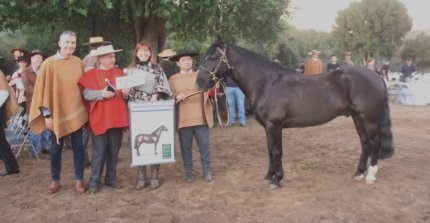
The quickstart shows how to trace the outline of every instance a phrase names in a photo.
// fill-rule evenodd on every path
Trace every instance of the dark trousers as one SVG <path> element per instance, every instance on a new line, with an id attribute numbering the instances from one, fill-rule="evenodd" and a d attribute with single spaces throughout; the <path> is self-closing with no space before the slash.
<path id="1" fill-rule="evenodd" d="M 84 155 L 82 141 L 82 127 L 76 131 L 70 134 L 71 145 L 72 147 L 75 172 L 75 180 L 83 180 L 84 166 Z M 64 139 L 66 136 L 59 139 L 60 144 L 57 144 L 57 136 L 53 132 L 52 137 L 51 160 L 51 174 L 52 180 L 56 181 L 60 181 L 61 171 L 61 161 Z"/>
<path id="2" fill-rule="evenodd" d="M 98 187 L 103 171 L 103 167 L 106 160 L 106 170 L 105 183 L 112 185 L 116 184 L 116 166 L 118 158 L 118 152 L 121 146 L 122 138 L 123 134 L 121 128 L 113 128 L 115 129 L 110 129 L 105 133 L 100 135 L 96 135 L 92 132 L 90 132 L 92 143 L 91 175 L 90 178 L 90 187 Z"/>
<path id="3" fill-rule="evenodd" d="M 5 164 L 5 168 L 7 173 L 12 172 L 17 172 L 19 169 L 19 167 L 14 155 L 9 144 L 6 139 L 5 132 L 3 126 L 1 126 L 0 129 L 0 158 Z"/>
<path id="4" fill-rule="evenodd" d="M 193 165 L 192 150 L 193 138 L 196 138 L 197 145 L 199 149 L 202 167 L 204 173 L 211 171 L 211 157 L 209 135 L 209 127 L 206 125 L 200 125 L 198 126 L 194 126 L 182 128 L 178 130 L 180 142 L 182 159 L 184 163 L 185 171 L 186 169 L 187 174 L 191 174 L 193 171 Z"/>

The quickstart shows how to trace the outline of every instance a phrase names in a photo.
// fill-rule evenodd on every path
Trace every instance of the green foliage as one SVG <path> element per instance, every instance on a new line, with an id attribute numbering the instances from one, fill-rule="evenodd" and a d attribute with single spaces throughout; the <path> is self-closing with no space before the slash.
<path id="1" fill-rule="evenodd" d="M 190 45 L 197 50 L 204 50 L 207 45 L 219 35 L 229 39 L 242 39 L 249 42 L 257 43 L 273 43 L 276 39 L 278 32 L 282 29 L 278 22 L 282 15 L 288 14 L 287 10 L 290 0 L 268 0 L 264 1 L 256 0 L 80 0 L 35 0 L 29 1 L 11 0 L 0 2 L 0 30 L 14 30 L 28 27 L 25 35 L 33 36 L 28 39 L 30 47 L 45 49 L 51 53 L 55 48 L 58 39 L 50 36 L 57 36 L 64 30 L 72 30 L 78 32 L 78 43 L 87 42 L 90 36 L 101 36 L 112 41 L 115 48 L 126 49 L 118 57 L 119 64 L 124 67 L 129 61 L 136 42 L 144 38 L 151 42 L 156 51 L 165 45 L 166 37 L 169 36 L 168 42 L 176 49 L 184 48 Z M 78 55 L 84 55 L 88 51 L 84 46 L 78 49 Z"/>
<path id="2" fill-rule="evenodd" d="M 430 72 L 430 35 L 422 33 L 418 35 L 417 34 L 416 38 L 412 39 L 406 41 L 404 49 L 402 54 L 402 58 L 403 60 L 409 57 L 413 58 L 414 62 L 417 66 L 418 71 L 426 72 Z"/>
<path id="3" fill-rule="evenodd" d="M 270 40 L 274 40 L 279 29 L 278 21 L 285 13 L 290 0 L 268 0 L 264 1 L 256 0 L 138 0 L 106 0 L 102 1 L 92 0 L 75 1 L 71 0 L 66 1 L 56 0 L 42 0 L 24 1 L 12 0 L 2 2 L 0 6 L 0 29 L 19 29 L 25 24 L 32 26 L 46 26 L 46 24 L 61 24 L 76 30 L 79 26 L 99 33 L 102 24 L 106 24 L 108 28 L 113 29 L 117 32 L 127 30 L 140 32 L 152 18 L 162 18 L 169 22 L 168 31 L 178 34 L 178 38 L 204 40 L 208 36 L 213 36 L 217 34 L 263 42 Z M 142 27 L 136 27 L 137 21 L 141 22 Z"/>
<path id="4" fill-rule="evenodd" d="M 335 43 L 332 37 L 329 33 L 322 31 L 318 31 L 310 29 L 304 30 L 300 30 L 295 27 L 291 26 L 279 37 L 281 42 L 278 47 L 279 47 L 277 58 L 283 63 L 295 69 L 297 63 L 301 61 L 304 62 L 309 58 L 309 52 L 314 49 L 321 51 L 319 57 L 324 63 L 328 63 L 330 55 L 334 54 L 339 56 L 340 52 L 335 48 Z"/>
<path id="5" fill-rule="evenodd" d="M 412 28 L 412 19 L 407 13 L 405 5 L 397 0 L 363 0 L 359 2 L 354 2 L 346 9 L 339 12 L 332 34 L 336 41 L 339 48 L 345 51 L 352 51 L 354 55 L 358 55 L 352 58 L 368 59 L 368 57 L 381 58 L 379 57 L 391 58 L 396 50 L 401 44 L 404 37 Z"/>
<path id="6" fill-rule="evenodd" d="M 14 48 L 18 48 L 21 47 L 26 48 L 25 43 L 22 32 L 18 31 L 14 32 L 8 32 L 0 33 L 0 57 L 4 58 L 0 59 L 0 69 L 3 73 L 7 74 L 11 73 L 15 65 L 15 61 L 14 63 L 10 50 Z"/>

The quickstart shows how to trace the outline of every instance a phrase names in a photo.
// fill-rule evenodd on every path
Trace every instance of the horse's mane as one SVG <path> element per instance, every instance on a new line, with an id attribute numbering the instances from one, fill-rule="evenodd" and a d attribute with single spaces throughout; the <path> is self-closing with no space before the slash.
<path id="1" fill-rule="evenodd" d="M 293 75 L 299 74 L 296 70 L 291 68 L 286 65 L 279 64 L 261 55 L 242 47 L 232 44 L 227 44 L 228 47 L 232 47 L 233 48 L 240 53 L 244 55 L 244 56 L 250 63 L 255 65 L 259 67 L 263 67 L 265 69 L 271 69 L 275 71 L 278 71 L 284 74 L 288 74 Z M 209 48 L 208 52 L 211 53 L 218 47 L 222 47 L 223 46 L 222 42 L 219 41 L 215 43 Z"/>

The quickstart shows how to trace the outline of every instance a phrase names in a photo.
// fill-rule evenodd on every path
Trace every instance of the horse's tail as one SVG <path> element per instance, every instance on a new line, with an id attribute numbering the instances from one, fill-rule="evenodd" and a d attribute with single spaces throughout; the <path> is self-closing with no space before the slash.
<path id="1" fill-rule="evenodd" d="M 379 125 L 379 155 L 379 159 L 386 159 L 391 157 L 394 153 L 393 138 L 391 130 L 391 123 L 389 105 L 388 99 L 387 88 L 384 80 L 385 93 L 384 91 L 384 102 L 383 109 L 381 113 Z"/>

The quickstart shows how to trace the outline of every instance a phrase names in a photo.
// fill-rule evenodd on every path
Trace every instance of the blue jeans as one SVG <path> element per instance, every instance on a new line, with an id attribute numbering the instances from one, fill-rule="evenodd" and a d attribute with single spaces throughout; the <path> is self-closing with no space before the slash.
<path id="1" fill-rule="evenodd" d="M 237 104 L 239 119 L 239 123 L 242 124 L 246 124 L 245 107 L 244 103 L 245 99 L 245 95 L 243 93 L 239 88 L 240 87 L 227 87 L 227 95 L 229 114 L 229 123 L 233 124 L 235 121 L 235 108 Z"/>
<path id="2" fill-rule="evenodd" d="M 201 125 L 195 126 L 180 128 L 178 133 L 180 141 L 181 151 L 182 158 L 184 165 L 187 174 L 193 174 L 193 160 L 192 155 L 193 135 L 196 139 L 197 145 L 199 149 L 201 160 L 202 168 L 204 173 L 211 170 L 211 155 L 209 143 L 210 143 L 209 138 L 209 127 L 206 125 Z"/>
<path id="3" fill-rule="evenodd" d="M 83 180 L 84 166 L 84 154 L 82 142 L 82 127 L 76 131 L 70 134 L 72 148 L 73 152 L 73 156 L 75 172 L 75 180 Z M 61 169 L 61 162 L 63 146 L 65 137 L 60 138 L 59 143 L 61 144 L 57 144 L 57 137 L 53 132 L 52 137 L 52 141 L 51 156 L 50 154 L 51 160 L 51 174 L 52 180 L 56 181 L 60 181 Z"/>
<path id="4" fill-rule="evenodd" d="M 31 147 L 32 147 L 34 152 L 41 153 L 42 149 L 47 150 L 49 150 L 49 140 L 51 133 L 52 132 L 46 129 L 40 134 L 34 134 L 33 131 L 30 131 L 30 135 Z"/>

